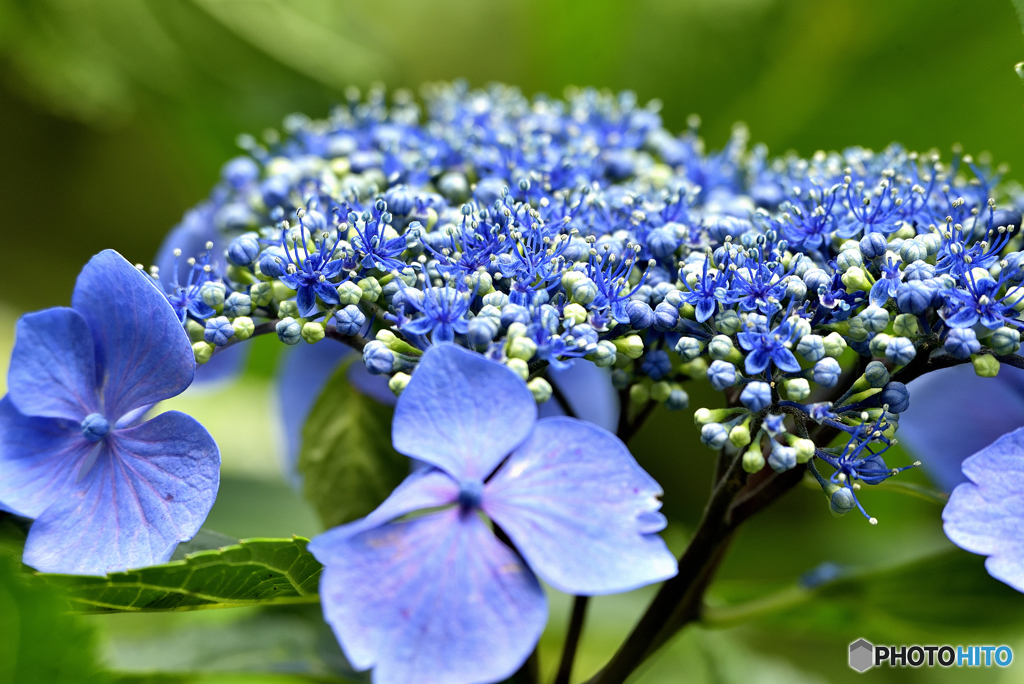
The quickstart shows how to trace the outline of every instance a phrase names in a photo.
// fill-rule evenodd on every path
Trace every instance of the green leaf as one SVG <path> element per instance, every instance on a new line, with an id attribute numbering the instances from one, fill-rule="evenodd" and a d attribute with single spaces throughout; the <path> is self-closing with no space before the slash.
<path id="1" fill-rule="evenodd" d="M 66 614 L 66 601 L 56 590 L 33 577 L 21 572 L 14 561 L 8 556 L 0 555 L 0 684 L 101 684 L 108 681 L 107 677 L 97 669 L 94 656 L 96 639 L 93 630 L 78 617 Z"/>
<path id="2" fill-rule="evenodd" d="M 1022 29 L 1024 29 L 1024 0 L 1013 0 L 1015 6 L 1017 11 L 1018 17 L 1022 26 Z"/>
<path id="3" fill-rule="evenodd" d="M 948 639 L 952 633 L 985 632 L 1024 625 L 1024 595 L 988 575 L 984 567 L 984 558 L 958 549 L 951 549 L 894 567 L 850 571 L 833 581 L 811 588 L 794 585 L 773 593 L 763 594 L 743 603 L 709 607 L 705 613 L 705 624 L 723 628 L 752 622 L 772 629 L 819 635 L 832 633 L 846 638 L 853 634 L 867 637 L 902 639 L 935 637 Z M 719 597 L 730 593 L 735 597 L 750 590 L 737 583 L 722 583 L 715 589 Z"/>
<path id="4" fill-rule="evenodd" d="M 222 676 L 225 682 L 272 681 L 283 673 L 302 677 L 298 681 L 366 681 L 367 677 L 355 673 L 343 654 L 318 605 L 285 605 L 232 610 L 103 615 L 90 618 L 104 626 L 105 662 L 128 682 L 220 682 Z M 253 679 L 232 678 L 242 672 Z"/>
<path id="5" fill-rule="evenodd" d="M 100 577 L 57 575 L 39 575 L 52 585 L 64 588 L 75 611 L 91 613 L 188 610 L 274 603 L 312 603 L 318 601 L 318 582 L 321 566 L 306 549 L 307 540 L 296 536 L 292 539 L 251 539 L 217 550 L 194 553 L 179 561 Z"/>
<path id="6" fill-rule="evenodd" d="M 409 473 L 409 460 L 392 449 L 390 435 L 393 410 L 354 390 L 347 378 L 350 361 L 337 368 L 316 402 L 303 429 L 303 442 L 299 458 L 299 469 L 303 476 L 305 496 L 316 508 L 326 527 L 333 527 L 363 517 L 377 507 Z"/>

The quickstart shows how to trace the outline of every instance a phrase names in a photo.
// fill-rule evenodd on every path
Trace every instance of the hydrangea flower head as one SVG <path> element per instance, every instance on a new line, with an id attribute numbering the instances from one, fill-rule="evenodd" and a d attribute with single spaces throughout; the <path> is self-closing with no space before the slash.
<path id="1" fill-rule="evenodd" d="M 351 663 L 358 669 L 374 668 L 375 683 L 498 681 L 514 673 L 531 652 L 545 625 L 547 606 L 538 576 L 560 591 L 590 595 L 625 591 L 672 577 L 677 563 L 657 533 L 665 526 L 658 499 L 662 489 L 639 466 L 619 439 L 595 425 L 564 417 L 538 419 L 535 401 L 525 382 L 507 367 L 448 343 L 429 348 L 397 403 L 393 426 L 394 448 L 429 465 L 413 473 L 379 508 L 365 518 L 316 537 L 308 547 L 325 566 L 320 585 L 324 611 Z M 488 527 L 482 512 L 509 538 L 514 550 Z"/>
<path id="2" fill-rule="evenodd" d="M 172 410 L 140 424 L 141 415 L 156 402 L 178 395 L 191 383 L 195 370 L 192 348 L 174 310 L 149 278 L 110 249 L 94 257 L 79 275 L 70 308 L 58 307 L 26 315 L 18 323 L 8 382 L 9 394 L 0 401 L 0 506 L 34 520 L 24 550 L 23 562 L 41 571 L 75 574 L 102 574 L 167 561 L 178 542 L 193 538 L 212 505 L 219 485 L 220 452 L 207 431 L 192 418 Z"/>

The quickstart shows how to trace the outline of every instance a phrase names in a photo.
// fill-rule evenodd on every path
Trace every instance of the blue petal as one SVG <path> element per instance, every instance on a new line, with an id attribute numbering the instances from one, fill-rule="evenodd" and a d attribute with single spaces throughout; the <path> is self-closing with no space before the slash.
<path id="1" fill-rule="evenodd" d="M 303 284 L 298 287 L 296 300 L 301 315 L 305 317 L 310 315 L 316 311 L 316 297 L 313 286 L 307 284 Z"/>
<path id="2" fill-rule="evenodd" d="M 306 420 L 327 381 L 343 358 L 352 353 L 351 347 L 341 344 L 325 341 L 314 345 L 302 344 L 286 350 L 277 375 L 277 395 L 281 410 L 282 430 L 285 441 L 283 471 L 295 487 L 301 487 L 301 477 L 297 470 L 297 462 L 301 446 L 302 430 Z M 362 360 L 356 359 L 349 368 L 348 379 L 359 392 L 385 405 L 393 405 L 396 399 L 394 393 L 388 388 L 386 376 L 370 376 Z"/>
<path id="3" fill-rule="evenodd" d="M 921 460 L 924 468 L 943 491 L 950 491 L 965 479 L 960 467 L 963 459 L 982 449 L 1004 434 L 1024 425 L 1024 371 L 1003 364 L 996 378 L 979 378 L 970 364 L 934 371 L 909 384 L 912 399 L 910 408 L 900 415 L 898 437 L 913 455 Z"/>
<path id="4" fill-rule="evenodd" d="M 563 370 L 549 370 L 549 379 L 562 393 L 578 418 L 588 421 L 613 432 L 617 429 L 620 409 L 618 393 L 612 385 L 608 369 L 603 369 L 588 361 L 578 358 L 572 365 Z M 565 415 L 557 400 L 551 399 L 538 407 L 538 417 L 551 417 Z"/>
<path id="5" fill-rule="evenodd" d="M 992 444 L 964 461 L 962 470 L 971 480 L 956 487 L 943 511 L 944 529 L 947 535 L 954 543 L 971 552 L 989 556 L 985 567 L 991 575 L 1020 591 L 1024 591 L 1024 537 L 1020 534 L 1024 526 L 1024 427 L 1002 437 Z"/>
<path id="6" fill-rule="evenodd" d="M 755 375 L 764 371 L 771 359 L 769 353 L 763 349 L 759 348 L 747 354 L 745 361 L 745 370 L 748 375 Z"/>
<path id="7" fill-rule="evenodd" d="M 536 420 L 536 403 L 525 382 L 508 367 L 452 344 L 442 344 L 430 348 L 422 357 L 408 385 L 397 401 L 392 431 L 393 445 L 399 452 L 442 468 L 457 479 L 483 479 L 517 446 L 530 434 Z"/>
<path id="8" fill-rule="evenodd" d="M 200 528 L 214 502 L 219 484 L 220 454 L 213 439 L 200 424 L 187 415 L 171 411 L 133 428 L 115 431 L 102 442 L 105 448 L 84 478 L 68 494 L 43 511 L 32 525 L 24 550 L 23 562 L 42 572 L 99 575 L 166 562 L 179 542 L 191 539 Z"/>
<path id="9" fill-rule="evenodd" d="M 656 532 L 664 527 L 664 518 L 659 515 L 661 488 L 636 462 L 623 443 L 611 433 L 581 421 L 565 418 L 550 418 L 539 421 L 528 441 L 519 447 L 486 485 L 483 508 L 508 535 L 534 571 L 555 588 L 568 593 L 593 595 L 627 591 L 674 576 L 677 572 L 676 560 Z"/>
<path id="10" fill-rule="evenodd" d="M 73 308 L 83 316 L 91 329 L 96 350 L 97 370 L 104 398 L 104 416 L 113 421 L 132 409 L 175 396 L 188 387 L 194 377 L 195 363 L 189 339 L 172 308 L 150 279 L 112 250 L 106 250 L 92 258 L 79 275 L 72 299 Z"/>
<path id="11" fill-rule="evenodd" d="M 705 322 L 714 312 L 716 303 L 713 298 L 701 298 L 699 301 L 695 310 L 696 318 L 697 322 Z"/>
<path id="12" fill-rule="evenodd" d="M 373 668 L 374 684 L 407 684 L 411 682 L 458 684 L 501 681 L 513 674 L 528 657 L 543 630 L 547 615 L 546 597 L 534 576 L 510 548 L 499 542 L 476 514 L 463 515 L 457 507 L 399 523 L 392 523 L 336 542 L 321 577 L 320 590 L 325 618 L 332 627 L 350 663 L 357 669 Z"/>
<path id="13" fill-rule="evenodd" d="M 23 316 L 18 322 L 8 378 L 10 399 L 22 414 L 69 419 L 80 422 L 86 415 L 99 411 L 96 381 L 95 352 L 88 325 L 83 317 L 71 308 L 53 308 Z"/>
<path id="14" fill-rule="evenodd" d="M 25 416 L 17 411 L 9 396 L 0 400 L 0 500 L 6 508 L 25 517 L 35 518 L 53 503 L 65 497 L 69 487 L 75 484 L 79 468 L 96 445 L 84 439 L 79 424 L 60 419 Z"/>
<path id="15" fill-rule="evenodd" d="M 799 372 L 801 368 L 793 353 L 788 349 L 781 347 L 776 349 L 771 353 L 771 357 L 777 367 L 784 372 Z"/>
<path id="16" fill-rule="evenodd" d="M 457 501 L 459 493 L 459 486 L 449 475 L 431 466 L 426 466 L 413 472 L 390 494 L 386 500 L 366 517 L 338 527 L 333 528 L 311 540 L 308 549 L 325 565 L 343 560 L 336 555 L 337 543 L 363 531 L 378 527 L 412 512 L 449 505 Z"/>

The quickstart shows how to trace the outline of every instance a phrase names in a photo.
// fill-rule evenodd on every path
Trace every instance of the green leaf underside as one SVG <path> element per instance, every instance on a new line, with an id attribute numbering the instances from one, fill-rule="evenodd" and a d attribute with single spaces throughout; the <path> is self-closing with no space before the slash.
<path id="1" fill-rule="evenodd" d="M 49 583 L 63 589 L 74 611 L 88 613 L 188 610 L 287 603 L 312 603 L 318 601 L 318 583 L 321 566 L 306 549 L 307 540 L 296 536 L 292 539 L 249 539 L 229 547 L 187 555 L 184 560 L 100 577 L 64 575 L 39 575 Z"/>
<path id="2" fill-rule="evenodd" d="M 298 467 L 303 476 L 305 496 L 315 507 L 326 527 L 333 527 L 361 518 L 374 510 L 409 473 L 409 459 L 396 452 L 391 445 L 391 423 L 393 410 L 356 391 L 346 378 L 351 359 L 337 368 L 317 400 L 303 429 L 303 440 Z"/>

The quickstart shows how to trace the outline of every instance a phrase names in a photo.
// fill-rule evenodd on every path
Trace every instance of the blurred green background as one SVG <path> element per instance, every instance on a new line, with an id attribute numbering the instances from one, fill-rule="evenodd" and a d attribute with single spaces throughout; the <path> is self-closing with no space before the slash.
<path id="1" fill-rule="evenodd" d="M 1010 178 L 1024 181 L 1024 89 L 1012 66 L 1024 58 L 1024 39 L 1009 0 L 348 0 L 0 0 L 0 200 L 6 256 L 0 274 L 0 359 L 6 364 L 15 317 L 24 311 L 68 303 L 76 273 L 91 254 L 111 246 L 133 261 L 148 263 L 165 233 L 208 192 L 241 131 L 258 134 L 295 110 L 322 117 L 348 86 L 416 87 L 427 81 L 465 77 L 475 86 L 499 79 L 531 92 L 558 94 L 569 84 L 635 90 L 643 101 L 660 98 L 667 127 L 679 131 L 689 113 L 700 113 L 709 146 L 720 146 L 737 120 L 775 153 L 903 143 L 911 148 L 948 150 L 955 143 L 1011 164 Z M 663 652 L 641 676 L 643 682 L 930 681 L 1024 681 L 1024 663 L 1000 670 L 874 670 L 860 676 L 846 667 L 846 646 L 860 636 L 881 643 L 1009 643 L 1024 661 L 1024 607 L 1019 596 L 984 575 L 979 558 L 953 554 L 924 561 L 904 570 L 845 589 L 736 629 L 692 629 Z M 711 596 L 716 601 L 752 596 L 791 584 L 800 574 L 825 561 L 855 566 L 892 565 L 947 550 L 937 505 L 877 487 L 862 498 L 881 522 L 876 529 L 855 515 L 833 520 L 819 491 L 810 486 L 797 490 L 742 531 Z M 103 662 L 126 671 L 206 672 L 159 681 L 257 681 L 219 678 L 213 673 L 246 670 L 330 673 L 331 641 L 314 615 L 249 610 L 89 618 Z M 237 537 L 316 534 L 317 518 L 279 475 L 270 343 L 239 383 L 172 401 L 204 422 L 221 444 L 225 464 L 222 491 L 207 527 Z M 630 447 L 663 485 L 670 544 L 681 549 L 706 500 L 713 457 L 698 442 L 688 414 L 660 413 Z M 632 623 L 650 592 L 595 600 L 576 678 L 594 673 Z M 541 645 L 545 672 L 554 669 L 569 600 L 553 594 L 552 624 Z M 692 392 L 694 406 L 716 401 Z M 906 479 L 928 484 L 919 472 Z"/>

